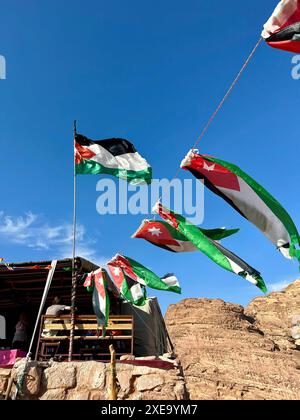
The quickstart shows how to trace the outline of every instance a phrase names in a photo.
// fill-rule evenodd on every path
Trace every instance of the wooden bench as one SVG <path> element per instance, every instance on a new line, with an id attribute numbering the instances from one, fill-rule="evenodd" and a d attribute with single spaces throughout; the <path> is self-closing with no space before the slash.
<path id="1" fill-rule="evenodd" d="M 116 348 L 116 355 L 119 357 L 125 354 L 133 354 L 133 346 L 134 324 L 132 316 L 110 316 L 105 336 L 102 335 L 102 328 L 98 326 L 96 316 L 92 315 L 78 315 L 75 320 L 74 341 L 74 358 L 101 357 L 108 357 L 110 354 L 109 349 L 109 345 L 113 343 Z M 70 338 L 71 324 L 71 319 L 70 315 L 61 316 L 59 317 L 44 315 L 41 320 L 39 339 L 36 354 L 36 360 L 46 360 L 50 358 L 57 358 L 63 360 L 68 357 L 67 350 Z"/>

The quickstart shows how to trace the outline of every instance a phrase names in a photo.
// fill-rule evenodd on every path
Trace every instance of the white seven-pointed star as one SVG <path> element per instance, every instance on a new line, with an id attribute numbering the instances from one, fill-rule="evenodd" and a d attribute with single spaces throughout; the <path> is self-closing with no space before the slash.
<path id="1" fill-rule="evenodd" d="M 150 228 L 152 229 L 148 229 L 148 232 L 151 233 L 152 236 L 157 236 L 159 237 L 162 233 L 160 229 L 155 227 Z"/>
<path id="2" fill-rule="evenodd" d="M 115 267 L 114 270 L 114 275 L 119 276 L 121 273 L 121 269 L 119 267 Z"/>
<path id="3" fill-rule="evenodd" d="M 208 171 L 214 171 L 216 165 L 214 164 L 213 164 L 210 166 L 205 163 L 204 164 L 204 169 Z"/>

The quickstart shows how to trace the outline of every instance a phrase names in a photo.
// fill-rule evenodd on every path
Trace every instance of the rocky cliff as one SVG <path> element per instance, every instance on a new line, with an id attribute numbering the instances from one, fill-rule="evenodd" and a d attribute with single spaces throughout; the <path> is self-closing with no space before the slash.
<path id="1" fill-rule="evenodd" d="M 297 323 L 300 330 L 300 279 L 299 279 L 286 288 L 283 292 L 277 293 L 273 293 L 266 297 L 260 297 L 253 300 L 246 310 L 247 314 L 255 319 L 255 325 L 277 344 L 281 350 L 296 349 L 296 343 L 292 336 L 294 335 L 291 329 L 295 331 L 295 335 L 297 335 L 296 328 Z M 298 333 L 300 336 L 300 331 Z"/>
<path id="2" fill-rule="evenodd" d="M 187 390 L 191 399 L 236 399 L 240 400 L 255 399 L 300 399 L 300 353 L 296 343 L 296 339 L 292 337 L 292 327 L 300 317 L 300 279 L 283 292 L 270 294 L 269 296 L 255 299 L 246 309 L 239 305 L 224 302 L 220 300 L 198 299 L 188 299 L 169 307 L 166 316 L 166 323 L 178 357 L 182 366 Z"/>

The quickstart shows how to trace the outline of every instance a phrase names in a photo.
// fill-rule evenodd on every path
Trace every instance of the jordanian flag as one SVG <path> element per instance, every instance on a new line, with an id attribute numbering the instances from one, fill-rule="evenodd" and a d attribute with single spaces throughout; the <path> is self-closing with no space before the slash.
<path id="1" fill-rule="evenodd" d="M 146 240 L 154 245 L 172 252 L 179 253 L 198 251 L 198 248 L 182 234 L 168 223 L 162 221 L 144 220 L 139 228 L 132 238 L 138 238 Z M 204 235 L 213 240 L 219 241 L 236 233 L 240 230 L 238 229 L 228 230 L 224 228 L 214 229 L 209 230 L 198 228 Z"/>
<path id="2" fill-rule="evenodd" d="M 159 277 L 147 268 L 130 258 L 117 254 L 112 260 L 109 265 L 113 264 L 113 266 L 118 268 L 123 271 L 126 276 L 136 282 L 142 285 L 147 286 L 154 289 L 174 292 L 175 293 L 181 294 L 181 288 L 177 279 L 173 275 L 170 277 L 166 276 L 163 278 Z"/>
<path id="3" fill-rule="evenodd" d="M 244 278 L 261 289 L 264 293 L 268 292 L 266 286 L 259 272 L 250 266 L 244 261 L 236 255 L 222 246 L 218 242 L 211 239 L 199 230 L 199 228 L 188 221 L 181 215 L 175 213 L 158 203 L 157 203 L 153 210 L 153 211 L 161 216 L 165 220 L 175 229 L 179 231 L 183 235 L 198 249 L 217 264 L 223 268 Z"/>
<path id="4" fill-rule="evenodd" d="M 76 174 L 107 174 L 112 175 L 136 184 L 143 183 L 150 184 L 152 179 L 152 170 L 147 162 L 136 150 L 132 143 L 124 139 L 115 138 L 97 141 L 93 141 L 77 133 L 75 140 L 75 166 Z"/>
<path id="5" fill-rule="evenodd" d="M 91 293 L 94 291 L 94 272 L 90 272 L 92 273 L 88 273 L 85 277 L 84 286 L 87 290 L 90 294 Z"/>
<path id="6" fill-rule="evenodd" d="M 200 155 L 191 151 L 182 164 L 183 169 L 189 170 L 195 176 L 204 181 L 205 185 L 213 192 L 222 198 L 244 217 L 258 227 L 282 253 L 287 258 L 297 257 L 300 262 L 300 251 L 295 249 L 300 245 L 300 238 L 296 227 L 290 216 L 277 200 L 252 178 L 235 165 L 212 157 Z"/>
<path id="7" fill-rule="evenodd" d="M 145 305 L 147 297 L 146 288 L 138 282 L 127 276 L 122 268 L 120 268 L 119 264 L 112 259 L 107 265 L 112 278 L 116 286 L 119 291 L 122 298 L 131 303 L 137 306 L 141 306 Z"/>
<path id="8" fill-rule="evenodd" d="M 103 336 L 105 335 L 106 329 L 108 323 L 110 310 L 110 302 L 107 289 L 107 284 L 105 278 L 107 272 L 101 268 L 96 271 L 92 273 L 92 277 L 94 285 L 93 298 L 93 306 L 95 314 L 97 318 L 98 325 L 102 325 Z"/>
<path id="9" fill-rule="evenodd" d="M 271 47 L 295 53 L 300 53 L 300 0 L 282 0 L 277 6 L 273 14 L 264 26 L 262 36 Z"/>

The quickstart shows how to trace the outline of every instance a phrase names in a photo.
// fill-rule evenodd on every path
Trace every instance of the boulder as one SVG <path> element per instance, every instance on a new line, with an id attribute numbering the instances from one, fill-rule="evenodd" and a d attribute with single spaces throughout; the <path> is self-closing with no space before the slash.
<path id="1" fill-rule="evenodd" d="M 76 387 L 76 368 L 72 364 L 64 363 L 53 363 L 53 365 L 49 368 L 44 371 L 43 380 L 43 387 L 48 390 L 61 388 L 66 390 L 72 388 Z"/>
<path id="2" fill-rule="evenodd" d="M 155 388 L 164 384 L 164 379 L 162 375 L 154 374 L 148 374 L 150 375 L 146 375 L 139 377 L 136 381 L 136 389 L 139 391 L 145 391 L 152 390 Z"/>
<path id="3" fill-rule="evenodd" d="M 99 390 L 103 390 L 106 385 L 106 374 L 107 368 L 106 364 L 102 363 L 94 362 L 83 362 L 78 364 L 77 389 Z"/>

